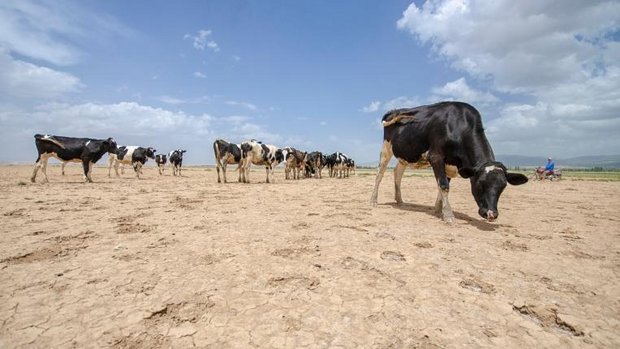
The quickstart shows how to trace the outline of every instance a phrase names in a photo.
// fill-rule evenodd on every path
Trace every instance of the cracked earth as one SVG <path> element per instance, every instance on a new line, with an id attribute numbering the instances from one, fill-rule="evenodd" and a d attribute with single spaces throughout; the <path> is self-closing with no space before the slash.
<path id="1" fill-rule="evenodd" d="M 377 348 L 528 347 L 607 348 L 620 347 L 620 182 L 563 181 L 554 183 L 537 182 L 506 189 L 500 202 L 500 218 L 493 224 L 480 220 L 466 180 L 453 180 L 450 197 L 457 221 L 453 226 L 444 224 L 432 213 L 436 195 L 433 178 L 404 176 L 402 206 L 394 205 L 391 176 L 385 176 L 376 209 L 369 204 L 375 173 L 362 171 L 348 179 L 285 181 L 282 170 L 276 171 L 276 184 L 264 184 L 264 170 L 254 170 L 252 184 L 217 184 L 213 169 L 187 168 L 183 177 L 159 176 L 154 168 L 147 167 L 141 180 L 128 173 L 122 179 L 108 178 L 106 168 L 95 167 L 92 184 L 83 184 L 79 167 L 68 166 L 63 178 L 57 165 L 48 167 L 49 184 L 30 184 L 31 166 L 0 166 L 0 348 L 194 348 Z"/>

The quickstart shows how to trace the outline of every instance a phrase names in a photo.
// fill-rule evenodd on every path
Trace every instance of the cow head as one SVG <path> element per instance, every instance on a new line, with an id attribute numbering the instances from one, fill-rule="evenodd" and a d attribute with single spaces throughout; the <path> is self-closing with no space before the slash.
<path id="1" fill-rule="evenodd" d="M 155 154 L 156 150 L 154 148 L 150 147 L 149 146 L 146 150 L 146 156 L 152 159 L 156 158 L 155 157 Z"/>
<path id="2" fill-rule="evenodd" d="M 283 149 L 277 149 L 275 153 L 275 159 L 278 164 L 284 161 L 285 154 L 284 153 Z"/>
<path id="3" fill-rule="evenodd" d="M 105 149 L 110 153 L 115 154 L 117 151 L 117 145 L 116 141 L 112 138 L 111 137 L 103 141 L 104 146 L 104 150 Z"/>
<path id="4" fill-rule="evenodd" d="M 508 172 L 503 164 L 499 162 L 492 161 L 487 162 L 475 169 L 469 168 L 459 168 L 459 175 L 464 178 L 470 178 L 471 184 L 471 190 L 479 208 L 478 212 L 480 216 L 490 221 L 494 220 L 498 217 L 499 213 L 497 206 L 500 197 L 507 184 L 518 185 L 524 184 L 528 181 L 527 177 L 522 174 Z"/>

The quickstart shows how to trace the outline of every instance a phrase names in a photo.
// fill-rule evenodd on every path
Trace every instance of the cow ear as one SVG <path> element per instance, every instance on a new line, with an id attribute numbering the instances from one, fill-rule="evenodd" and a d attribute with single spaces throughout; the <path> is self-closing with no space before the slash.
<path id="1" fill-rule="evenodd" d="M 506 177 L 509 184 L 514 185 L 519 185 L 524 184 L 528 182 L 528 178 L 524 175 L 519 173 L 506 173 Z"/>
<path id="2" fill-rule="evenodd" d="M 458 171 L 459 175 L 463 178 L 469 178 L 473 176 L 474 176 L 475 172 L 472 168 L 466 167 L 462 167 L 464 168 L 459 168 Z"/>

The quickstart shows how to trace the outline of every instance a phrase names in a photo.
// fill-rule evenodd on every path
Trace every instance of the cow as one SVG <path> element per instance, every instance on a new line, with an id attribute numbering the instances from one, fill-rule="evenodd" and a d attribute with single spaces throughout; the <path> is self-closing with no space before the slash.
<path id="1" fill-rule="evenodd" d="M 164 169 L 164 167 L 167 161 L 167 155 L 163 154 L 157 154 L 155 157 L 155 161 L 158 167 L 158 171 L 160 175 L 163 175 Z"/>
<path id="2" fill-rule="evenodd" d="M 169 152 L 168 156 L 170 165 L 172 167 L 173 175 L 174 176 L 178 175 L 181 176 L 181 170 L 183 158 L 183 154 L 187 151 L 186 150 L 179 149 Z"/>
<path id="3" fill-rule="evenodd" d="M 355 161 L 352 159 L 350 158 L 346 160 L 345 164 L 347 177 L 352 173 L 354 174 L 356 170 Z"/>
<path id="4" fill-rule="evenodd" d="M 285 147 L 283 151 L 285 164 L 285 179 L 300 179 L 301 175 L 304 171 L 306 162 L 307 152 L 303 152 L 294 148 L 290 147 Z"/>
<path id="5" fill-rule="evenodd" d="M 273 182 L 273 173 L 274 169 L 280 162 L 284 161 L 284 153 L 282 149 L 280 149 L 273 145 L 267 145 L 253 139 L 252 140 L 246 141 L 241 144 L 242 158 L 242 164 L 240 168 L 242 182 L 246 183 L 250 183 L 249 175 L 251 164 L 260 165 L 264 165 L 266 169 L 266 182 L 270 184 L 270 174 Z"/>
<path id="6" fill-rule="evenodd" d="M 109 172 L 107 176 L 111 176 L 111 169 L 113 166 L 117 177 L 120 177 L 118 171 L 119 165 L 127 165 L 129 164 L 133 167 L 137 177 L 142 173 L 142 168 L 148 158 L 154 159 L 156 150 L 151 147 L 146 148 L 137 146 L 119 146 L 115 153 L 110 153 L 108 167 Z M 120 172 L 124 173 L 123 168 Z"/>
<path id="7" fill-rule="evenodd" d="M 238 177 L 238 181 L 241 182 L 241 178 L 242 174 L 240 170 L 242 164 L 242 160 L 241 145 L 230 143 L 224 140 L 220 139 L 216 139 L 213 144 L 214 154 L 216 162 L 216 167 L 218 178 L 218 183 L 221 183 L 220 173 L 220 169 L 222 170 L 223 178 L 225 184 L 227 182 L 226 175 L 226 169 L 228 164 L 237 164 Z"/>
<path id="8" fill-rule="evenodd" d="M 490 222 L 498 218 L 499 212 L 497 206 L 501 194 L 507 184 L 520 185 L 527 182 L 527 177 L 521 174 L 508 172 L 504 165 L 496 160 L 492 149 L 485 135 L 480 114 L 473 106 L 460 102 L 441 102 L 436 104 L 390 111 L 383 116 L 384 138 L 374 189 L 371 198 L 372 205 L 376 206 L 379 185 L 390 160 L 394 156 L 399 160 L 394 170 L 395 198 L 397 204 L 402 204 L 401 182 L 404 171 L 407 166 L 415 168 L 431 167 L 437 182 L 438 194 L 435 204 L 435 210 L 446 223 L 453 223 L 454 216 L 448 200 L 450 179 L 456 177 L 457 173 L 462 177 L 470 179 L 471 191 L 478 206 L 478 214 Z"/>
<path id="9" fill-rule="evenodd" d="M 36 176 L 39 169 L 43 172 L 46 184 L 49 181 L 46 172 L 48 158 L 53 157 L 63 162 L 83 162 L 84 178 L 86 182 L 93 182 L 91 177 L 93 164 L 97 162 L 106 152 L 115 152 L 117 147 L 116 141 L 112 138 L 104 139 L 80 138 L 35 134 L 35 144 L 38 154 L 31 179 L 32 182 L 36 182 Z"/>
<path id="10" fill-rule="evenodd" d="M 349 158 L 347 155 L 339 152 L 336 152 L 326 157 L 328 158 L 326 160 L 329 171 L 330 177 L 334 177 L 343 178 L 348 176 L 346 164 Z"/>
<path id="11" fill-rule="evenodd" d="M 314 151 L 314 152 L 309 153 L 307 157 L 307 162 L 310 168 L 310 172 L 314 174 L 315 178 L 322 178 L 322 170 L 325 165 L 324 158 L 325 160 L 325 158 L 322 153 L 318 151 Z"/>

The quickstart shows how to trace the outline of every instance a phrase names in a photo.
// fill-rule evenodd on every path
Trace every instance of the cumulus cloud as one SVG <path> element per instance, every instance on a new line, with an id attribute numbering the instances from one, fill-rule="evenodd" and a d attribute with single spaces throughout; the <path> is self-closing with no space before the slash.
<path id="1" fill-rule="evenodd" d="M 217 119 L 208 114 L 196 115 L 143 105 L 135 102 L 121 102 L 112 104 L 90 103 L 77 104 L 57 103 L 42 104 L 28 110 L 16 108 L 11 109 L 5 108 L 0 111 L 0 124 L 4 125 L 3 136 L 0 140 L 0 145 L 13 151 L 1 155 L 0 161 L 12 161 L 34 158 L 36 154 L 32 136 L 37 133 L 45 133 L 77 137 L 88 137 L 101 138 L 114 137 L 120 144 L 131 145 L 150 145 L 161 151 L 177 148 L 182 146 L 197 150 L 205 145 L 205 138 L 210 141 L 214 134 L 213 125 Z M 207 161 L 205 154 L 204 159 L 196 160 L 203 163 Z M 194 160 L 200 158 L 196 154 Z"/>
<path id="2" fill-rule="evenodd" d="M 212 30 L 198 30 L 198 32 L 196 35 L 186 34 L 183 39 L 190 39 L 192 42 L 194 48 L 200 50 L 204 50 L 206 47 L 216 52 L 220 50 L 218 45 L 212 38 Z"/>
<path id="3" fill-rule="evenodd" d="M 498 151 L 537 154 L 545 146 L 556 147 L 569 156 L 572 150 L 580 147 L 579 154 L 618 153 L 610 147 L 615 141 L 600 142 L 600 135 L 609 133 L 610 127 L 618 134 L 620 102 L 620 45 L 617 34 L 620 29 L 620 3 L 616 1 L 565 1 L 560 4 L 552 1 L 538 1 L 530 2 L 501 0 L 491 2 L 479 0 L 428 0 L 420 8 L 412 2 L 397 22 L 397 27 L 412 34 L 418 42 L 431 48 L 432 52 L 449 62 L 453 68 L 464 72 L 492 90 L 513 96 L 531 103 L 511 103 L 499 101 L 496 94 L 472 90 L 463 78 L 431 90 L 437 96 L 456 97 L 479 103 L 496 103 L 489 125 L 490 137 L 506 147 Z M 517 139 L 531 140 L 521 142 Z"/>
<path id="4" fill-rule="evenodd" d="M 454 81 L 446 83 L 444 86 L 438 87 L 432 89 L 432 92 L 440 97 L 431 99 L 453 100 L 466 101 L 470 103 L 477 103 L 475 102 L 488 103 L 497 102 L 499 99 L 490 93 L 477 90 L 468 85 L 466 79 L 462 77 Z"/>
<path id="5" fill-rule="evenodd" d="M 15 98 L 24 98 L 47 99 L 61 96 L 67 93 L 76 92 L 82 89 L 84 85 L 80 81 L 80 79 L 70 74 L 12 58 L 5 50 L 0 49 L 0 100 L 7 100 Z"/>
<path id="6" fill-rule="evenodd" d="M 193 73 L 193 75 L 194 77 L 203 79 L 207 77 L 206 76 L 204 73 L 197 71 Z"/>

